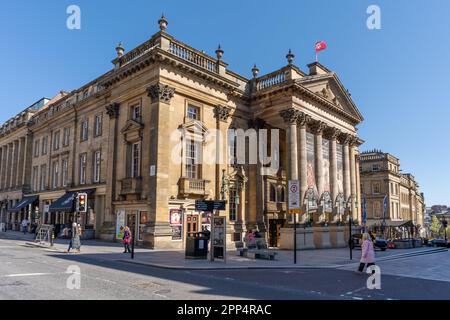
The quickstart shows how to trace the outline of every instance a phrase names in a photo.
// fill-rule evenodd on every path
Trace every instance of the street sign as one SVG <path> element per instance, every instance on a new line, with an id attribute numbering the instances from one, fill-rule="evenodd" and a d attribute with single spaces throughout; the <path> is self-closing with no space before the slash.
<path id="1" fill-rule="evenodd" d="M 226 201 L 212 201 L 200 200 L 196 200 L 195 205 L 195 210 L 198 211 L 210 212 L 219 211 L 225 211 L 226 209 Z"/>
<path id="2" fill-rule="evenodd" d="M 290 214 L 299 214 L 301 206 L 300 205 L 300 184 L 298 180 L 290 180 L 288 184 L 289 191 L 288 198 L 288 209 Z"/>

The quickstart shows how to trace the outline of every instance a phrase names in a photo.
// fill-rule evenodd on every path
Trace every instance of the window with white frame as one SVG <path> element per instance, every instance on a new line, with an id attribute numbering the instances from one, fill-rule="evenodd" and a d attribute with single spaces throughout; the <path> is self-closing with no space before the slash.
<path id="1" fill-rule="evenodd" d="M 70 128 L 65 128 L 63 134 L 63 146 L 65 147 L 69 145 L 70 141 Z"/>
<path id="2" fill-rule="evenodd" d="M 38 191 L 39 187 L 38 186 L 38 174 L 39 168 L 40 167 L 36 166 L 34 168 L 33 166 L 32 179 L 32 183 L 33 191 Z"/>
<path id="3" fill-rule="evenodd" d="M 95 137 L 98 137 L 102 135 L 102 115 L 97 115 L 95 116 L 94 133 Z"/>
<path id="4" fill-rule="evenodd" d="M 40 180 L 40 190 L 42 191 L 46 190 L 47 184 L 47 165 L 41 165 Z"/>
<path id="5" fill-rule="evenodd" d="M 68 159 L 63 159 L 62 162 L 62 182 L 61 180 L 62 187 L 66 187 L 67 186 L 68 172 Z"/>
<path id="6" fill-rule="evenodd" d="M 41 146 L 42 155 L 47 155 L 48 149 L 48 138 L 47 136 L 42 139 L 42 148 Z"/>
<path id="7" fill-rule="evenodd" d="M 54 133 L 53 142 L 53 150 L 55 151 L 59 150 L 60 146 L 60 132 L 59 130 Z"/>
<path id="8" fill-rule="evenodd" d="M 200 120 L 200 109 L 198 107 L 190 105 L 188 105 L 187 112 L 187 116 L 189 119 L 196 120 Z"/>
<path id="9" fill-rule="evenodd" d="M 88 125 L 88 120 L 83 120 L 81 124 L 80 136 L 80 140 L 82 141 L 86 141 L 88 138 L 88 129 L 89 123 Z"/>
<path id="10" fill-rule="evenodd" d="M 131 150 L 131 177 L 134 178 L 140 177 L 141 156 L 141 144 L 142 143 L 138 142 L 132 145 Z"/>
<path id="11" fill-rule="evenodd" d="M 80 180 L 79 178 L 80 185 L 82 185 L 86 184 L 86 178 L 87 160 L 87 154 L 82 154 L 80 157 Z"/>
<path id="12" fill-rule="evenodd" d="M 94 183 L 96 183 L 100 182 L 101 166 L 101 151 L 96 151 L 94 154 L 94 176 Z"/>
<path id="13" fill-rule="evenodd" d="M 142 114 L 141 110 L 141 106 L 140 104 L 136 104 L 136 105 L 131 106 L 131 119 L 132 119 L 139 122 L 141 121 Z"/>
<path id="14" fill-rule="evenodd" d="M 59 161 L 54 161 L 52 165 L 52 188 L 54 189 L 58 188 L 59 174 Z"/>
<path id="15" fill-rule="evenodd" d="M 190 141 L 188 140 L 186 144 L 186 177 L 190 179 L 200 179 L 199 160 L 199 143 L 194 141 Z"/>

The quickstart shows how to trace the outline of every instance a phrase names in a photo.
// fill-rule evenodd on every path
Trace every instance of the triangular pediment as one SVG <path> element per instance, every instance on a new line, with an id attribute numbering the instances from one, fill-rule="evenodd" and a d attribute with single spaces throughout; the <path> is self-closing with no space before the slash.
<path id="1" fill-rule="evenodd" d="M 181 129 L 185 129 L 187 131 L 197 134 L 201 134 L 203 135 L 207 133 L 208 132 L 208 128 L 205 126 L 203 122 L 197 120 L 193 120 L 189 122 L 180 126 Z"/>
<path id="2" fill-rule="evenodd" d="M 134 120 L 130 120 L 132 119 L 128 120 L 123 128 L 122 127 L 121 133 L 124 134 L 129 133 L 135 131 L 139 131 L 144 127 L 143 124 L 140 123 Z"/>
<path id="3" fill-rule="evenodd" d="M 298 83 L 302 85 L 305 88 L 324 99 L 338 108 L 362 122 L 363 118 L 357 107 L 353 101 L 349 92 L 344 87 L 335 73 L 328 73 L 330 74 L 309 76 L 299 79 Z"/>

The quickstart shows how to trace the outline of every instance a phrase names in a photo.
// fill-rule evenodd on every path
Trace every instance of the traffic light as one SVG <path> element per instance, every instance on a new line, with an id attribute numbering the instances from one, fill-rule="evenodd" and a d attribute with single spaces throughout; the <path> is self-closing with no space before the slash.
<path id="1" fill-rule="evenodd" d="M 77 196 L 76 211 L 82 213 L 86 213 L 87 211 L 87 194 L 85 193 L 79 193 Z"/>

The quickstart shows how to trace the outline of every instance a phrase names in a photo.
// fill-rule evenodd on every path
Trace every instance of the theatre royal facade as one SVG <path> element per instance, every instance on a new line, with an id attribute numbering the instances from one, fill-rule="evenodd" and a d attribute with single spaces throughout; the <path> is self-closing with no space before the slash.
<path id="1" fill-rule="evenodd" d="M 167 32 L 168 22 L 163 16 L 158 22 L 160 30 L 141 45 L 129 51 L 119 44 L 111 70 L 77 90 L 63 94 L 30 114 L 25 124 L 20 127 L 23 144 L 27 146 L 21 170 L 22 181 L 15 176 L 14 199 L 9 196 L 11 183 L 3 183 L 0 192 L 3 216 L 7 223 L 17 223 L 17 214 L 32 216 L 41 223 L 65 225 L 74 219 L 72 201 L 76 192 L 87 191 L 89 196 L 89 213 L 81 217 L 83 228 L 93 237 L 112 241 L 117 240 L 120 226 L 126 225 L 135 226 L 139 243 L 152 248 L 182 248 L 187 233 L 206 229 L 210 220 L 209 213 L 195 212 L 195 199 L 227 200 L 226 210 L 216 213 L 227 217 L 227 242 L 230 247 L 239 246 L 247 230 L 258 230 L 265 235 L 270 245 L 285 248 L 292 247 L 292 216 L 287 212 L 288 180 L 300 180 L 302 213 L 298 218 L 305 236 L 299 246 L 320 248 L 344 246 L 344 224 L 350 214 L 357 221 L 361 221 L 361 201 L 358 158 L 360 145 L 364 142 L 357 136 L 357 126 L 363 121 L 363 117 L 336 74 L 317 62 L 310 64 L 306 73 L 296 66 L 294 54 L 289 50 L 285 67 L 262 76 L 256 64 L 251 70 L 253 77 L 249 79 L 230 70 L 220 47 L 211 56 L 176 39 Z M 8 181 L 15 151 L 9 151 L 11 131 L 2 128 L 0 141 L 2 180 Z M 246 159 L 243 164 L 232 160 L 229 129 L 241 130 L 245 133 Z M 221 134 L 221 143 L 217 142 L 216 156 L 226 160 L 214 163 L 200 161 L 212 130 Z M 275 170 L 263 170 L 268 164 L 248 162 L 250 148 L 255 144 L 279 164 Z M 271 136 L 278 130 L 279 150 L 273 152 Z M 259 143 L 261 132 L 268 132 L 268 143 Z M 174 154 L 182 160 L 174 161 Z"/>

